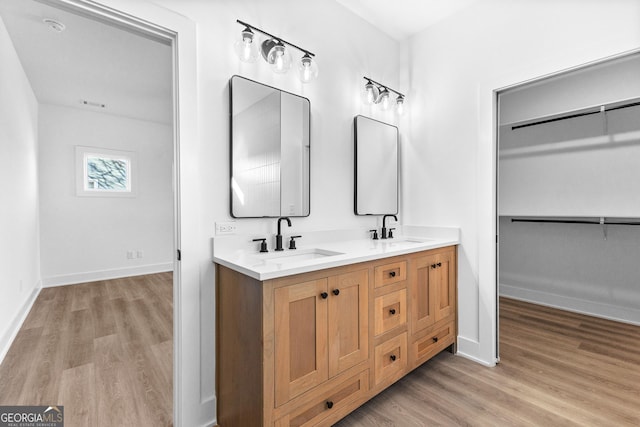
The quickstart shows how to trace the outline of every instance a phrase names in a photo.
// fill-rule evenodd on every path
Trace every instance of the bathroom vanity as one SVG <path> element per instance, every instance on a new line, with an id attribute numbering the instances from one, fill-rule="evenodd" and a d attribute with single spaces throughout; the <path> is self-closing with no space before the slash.
<path id="1" fill-rule="evenodd" d="M 458 237 L 434 239 L 413 239 L 401 238 L 378 241 L 364 239 L 322 244 L 283 253 L 257 254 L 239 250 L 216 250 L 214 245 L 217 279 L 217 392 L 218 424 L 223 427 L 236 426 L 330 426 L 381 391 L 444 349 L 456 350 L 456 266 Z"/>

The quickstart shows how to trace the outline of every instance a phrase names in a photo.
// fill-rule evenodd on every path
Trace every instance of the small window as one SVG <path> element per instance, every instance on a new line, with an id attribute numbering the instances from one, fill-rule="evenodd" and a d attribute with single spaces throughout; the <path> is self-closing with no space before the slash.
<path id="1" fill-rule="evenodd" d="M 86 147 L 76 146 L 76 158 L 77 180 L 76 187 L 78 196 L 119 196 L 130 197 L 134 196 L 134 180 L 136 152 L 119 151 L 95 147 Z"/>

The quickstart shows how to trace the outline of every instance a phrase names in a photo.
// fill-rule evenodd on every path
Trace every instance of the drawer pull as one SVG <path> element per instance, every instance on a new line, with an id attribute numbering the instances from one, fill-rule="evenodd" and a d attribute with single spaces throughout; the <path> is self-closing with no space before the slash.
<path id="1" fill-rule="evenodd" d="M 434 343 L 437 343 L 438 341 L 438 337 L 434 337 L 432 338 Z"/>
<path id="2" fill-rule="evenodd" d="M 396 310 L 394 309 L 390 309 L 389 312 L 391 315 L 395 315 L 396 314 Z"/>
<path id="3" fill-rule="evenodd" d="M 334 403 L 331 401 L 327 401 L 326 404 L 327 408 L 330 409 L 334 406 Z"/>
<path id="4" fill-rule="evenodd" d="M 324 292 L 323 291 L 320 295 L 322 299 L 326 299 L 328 297 L 328 293 Z"/>
<path id="5" fill-rule="evenodd" d="M 396 276 L 396 272 L 395 271 L 391 271 L 389 274 L 390 277 L 394 277 Z"/>
<path id="6" fill-rule="evenodd" d="M 337 296 L 338 294 L 339 296 L 340 290 L 338 289 L 334 289 L 332 292 L 333 294 Z"/>
<path id="7" fill-rule="evenodd" d="M 436 267 L 441 267 L 442 265 L 441 261 L 440 263 L 439 261 L 436 265 L 438 266 Z"/>
<path id="8" fill-rule="evenodd" d="M 436 267 L 436 264 L 432 264 L 431 267 L 433 269 L 437 268 Z"/>
<path id="9" fill-rule="evenodd" d="M 395 361 L 397 357 L 395 357 L 397 356 L 392 354 L 390 357 L 391 361 Z"/>

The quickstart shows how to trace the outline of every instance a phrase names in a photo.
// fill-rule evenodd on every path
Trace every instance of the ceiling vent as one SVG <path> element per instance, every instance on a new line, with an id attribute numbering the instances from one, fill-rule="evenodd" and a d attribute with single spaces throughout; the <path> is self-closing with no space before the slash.
<path id="1" fill-rule="evenodd" d="M 98 102 L 85 100 L 81 100 L 80 103 L 87 106 L 98 108 L 106 108 L 106 104 Z"/>

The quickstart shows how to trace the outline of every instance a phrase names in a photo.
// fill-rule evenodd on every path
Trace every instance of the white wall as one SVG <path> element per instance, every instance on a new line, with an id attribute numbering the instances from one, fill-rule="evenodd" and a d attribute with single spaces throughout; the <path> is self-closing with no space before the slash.
<path id="1" fill-rule="evenodd" d="M 612 55 L 640 47 L 640 3 L 632 0 L 617 0 L 608 2 L 568 0 L 549 2 L 535 2 L 527 0 L 489 0 L 479 2 L 412 38 L 408 50 L 409 71 L 404 76 L 411 83 L 410 138 L 403 146 L 403 207 L 405 223 L 462 226 L 462 242 L 459 252 L 459 351 L 484 363 L 495 363 L 496 278 L 495 273 L 495 122 L 495 90 Z"/>
<path id="2" fill-rule="evenodd" d="M 38 233 L 38 213 L 37 128 L 38 106 L 37 102 L 3 22 L 0 17 L 0 94 L 0 159 L 2 163 L 0 170 L 0 191 L 2 207 L 0 213 L 0 362 L 6 352 L 23 319 L 40 289 L 40 270 L 39 263 L 40 255 Z"/>
<path id="3" fill-rule="evenodd" d="M 606 227 L 606 238 L 602 227 L 598 225 L 577 224 L 525 223 L 512 223 L 508 217 L 500 217 L 500 294 L 520 299 L 640 325 L 640 289 L 637 284 L 640 273 L 640 227 L 612 225 Z"/>
<path id="4" fill-rule="evenodd" d="M 143 121 L 80 109 L 42 104 L 39 113 L 41 257 L 42 278 L 45 286 L 75 283 L 154 272 L 171 270 L 173 255 L 173 197 L 172 178 L 173 144 L 171 127 L 165 124 Z M 76 195 L 76 177 L 75 146 L 85 146 L 137 152 L 137 192 L 134 197 L 82 197 Z M 142 251 L 143 258 L 127 259 L 127 250 Z"/>

